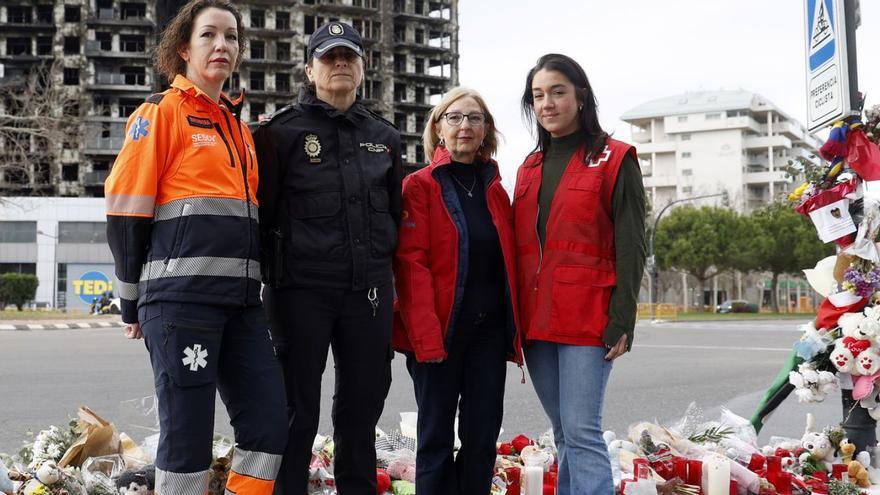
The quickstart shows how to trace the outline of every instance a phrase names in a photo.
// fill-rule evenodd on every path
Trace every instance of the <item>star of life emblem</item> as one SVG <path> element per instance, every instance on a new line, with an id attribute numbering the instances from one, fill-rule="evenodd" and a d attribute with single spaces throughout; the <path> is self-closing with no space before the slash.
<path id="1" fill-rule="evenodd" d="M 195 372 L 199 371 L 199 368 L 205 368 L 207 365 L 206 357 L 208 356 L 208 351 L 202 348 L 201 344 L 195 344 L 191 347 L 185 348 L 183 352 L 185 357 L 181 360 L 184 366 L 189 366 L 189 370 Z"/>

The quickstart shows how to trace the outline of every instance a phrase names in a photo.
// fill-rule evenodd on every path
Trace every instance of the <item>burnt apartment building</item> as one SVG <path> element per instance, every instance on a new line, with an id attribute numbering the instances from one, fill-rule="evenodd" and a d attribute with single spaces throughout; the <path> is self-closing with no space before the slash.
<path id="1" fill-rule="evenodd" d="M 151 69 L 150 55 L 166 22 L 183 2 L 170 0 L 0 0 L 0 91 L 22 94 L 29 71 L 41 66 L 51 69 L 48 83 L 55 89 L 49 98 L 55 103 L 53 125 L 77 123 L 73 131 L 68 127 L 64 138 L 59 133 L 43 136 L 18 133 L 0 133 L 0 195 L 103 196 L 103 183 L 124 140 L 126 117 L 152 93 L 163 89 L 166 82 Z M 309 37 L 321 24 L 336 20 L 349 23 L 363 34 L 365 49 L 365 80 L 361 92 L 366 104 L 399 127 L 405 143 L 404 159 L 411 170 L 426 162 L 420 138 L 430 108 L 446 90 L 458 83 L 458 0 L 255 0 L 238 2 L 249 37 L 249 47 L 240 70 L 231 77 L 227 92 L 234 94 L 244 87 L 248 95 L 242 117 L 250 122 L 291 102 L 304 80 L 305 53 Z M 6 96 L 0 99 L 0 119 L 22 110 L 23 103 Z"/>

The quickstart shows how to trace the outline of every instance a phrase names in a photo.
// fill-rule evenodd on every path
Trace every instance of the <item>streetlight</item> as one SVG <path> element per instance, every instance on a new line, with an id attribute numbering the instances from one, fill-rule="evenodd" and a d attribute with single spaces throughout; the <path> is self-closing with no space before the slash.
<path id="1" fill-rule="evenodd" d="M 58 269 L 56 264 L 58 244 L 58 236 L 46 233 L 38 229 L 35 233 L 53 239 L 54 243 L 52 250 L 52 304 L 53 310 L 57 310 L 57 275 Z"/>
<path id="2" fill-rule="evenodd" d="M 649 241 L 649 254 L 647 262 L 648 268 L 650 272 L 649 277 L 649 301 L 651 308 L 651 320 L 654 321 L 656 308 L 655 304 L 656 288 L 659 276 L 654 251 L 654 245 L 657 226 L 662 216 L 672 205 L 684 202 L 707 198 L 718 197 L 722 197 L 722 202 L 726 207 L 728 203 L 728 192 L 724 191 L 720 193 L 690 197 L 671 201 L 661 210 L 655 219 Z"/>

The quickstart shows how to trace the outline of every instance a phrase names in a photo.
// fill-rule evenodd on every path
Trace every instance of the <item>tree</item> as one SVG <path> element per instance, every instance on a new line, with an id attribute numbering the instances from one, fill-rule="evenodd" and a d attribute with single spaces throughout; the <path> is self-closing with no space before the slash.
<path id="1" fill-rule="evenodd" d="M 0 86 L 0 163 L 0 190 L 29 194 L 53 194 L 53 177 L 60 175 L 62 156 L 66 144 L 75 148 L 84 137 L 84 122 L 81 116 L 87 103 L 78 86 L 63 86 L 63 60 L 59 58 L 50 65 L 43 64 L 36 66 L 25 76 L 6 78 Z"/>
<path id="2" fill-rule="evenodd" d="M 779 302 L 777 296 L 778 279 L 781 274 L 792 273 L 799 273 L 802 269 L 811 267 L 822 258 L 834 254 L 834 244 L 822 244 L 818 238 L 814 227 L 808 218 L 795 212 L 789 203 L 778 201 L 753 211 L 751 215 L 744 218 L 744 235 L 740 236 L 734 244 L 735 257 L 734 262 L 738 269 L 745 271 L 764 271 L 772 274 L 771 287 L 771 305 L 774 312 L 779 312 Z"/>
<path id="3" fill-rule="evenodd" d="M 654 248 L 658 269 L 671 269 L 691 275 L 698 281 L 697 289 L 701 299 L 704 292 L 705 283 L 724 271 L 733 268 L 732 259 L 731 242 L 739 236 L 740 219 L 734 211 L 724 208 L 707 206 L 699 208 L 683 206 L 675 209 L 658 224 Z"/>
<path id="4" fill-rule="evenodd" d="M 18 273 L 6 273 L 0 276 L 0 310 L 8 304 L 14 304 L 21 312 L 24 304 L 34 299 L 38 285 L 38 279 L 35 275 Z"/>

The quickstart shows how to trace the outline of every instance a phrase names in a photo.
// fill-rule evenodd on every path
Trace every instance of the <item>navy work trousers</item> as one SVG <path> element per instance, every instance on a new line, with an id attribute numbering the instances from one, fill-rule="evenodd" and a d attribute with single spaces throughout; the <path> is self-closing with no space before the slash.
<path id="1" fill-rule="evenodd" d="M 279 289 L 265 288 L 263 293 L 277 355 L 282 365 L 290 419 L 288 443 L 275 491 L 279 495 L 303 495 L 307 487 L 312 447 L 319 423 L 322 376 L 327 362 L 328 350 L 332 348 L 335 371 L 335 388 L 331 415 L 335 448 L 334 473 L 336 485 L 340 495 L 374 495 L 376 491 L 375 427 L 381 415 L 391 381 L 391 361 L 393 354 L 390 343 L 392 325 L 393 293 L 391 284 L 377 288 L 375 313 L 368 296 L 369 290 L 354 291 L 339 289 Z"/>
<path id="2" fill-rule="evenodd" d="M 153 369 L 160 423 L 160 437 L 156 461 L 157 493 L 178 495 L 203 494 L 207 486 L 212 453 L 216 391 L 226 406 L 235 433 L 236 449 L 233 460 L 233 470 L 244 476 L 261 480 L 270 486 L 279 468 L 286 441 L 286 422 L 281 370 L 274 357 L 265 314 L 261 306 L 237 307 L 188 303 L 156 302 L 140 306 L 138 315 Z"/>
<path id="3" fill-rule="evenodd" d="M 416 477 L 416 493 L 420 495 L 459 495 L 482 494 L 490 491 L 496 455 L 496 443 L 502 424 L 507 352 L 506 333 L 502 323 L 486 320 L 485 315 L 471 315 L 461 314 L 447 350 L 448 358 L 440 363 L 418 363 L 412 353 L 407 353 L 407 367 L 412 378 L 418 407 Z M 455 410 L 459 411 L 458 434 L 461 444 L 457 457 L 453 460 Z"/>

